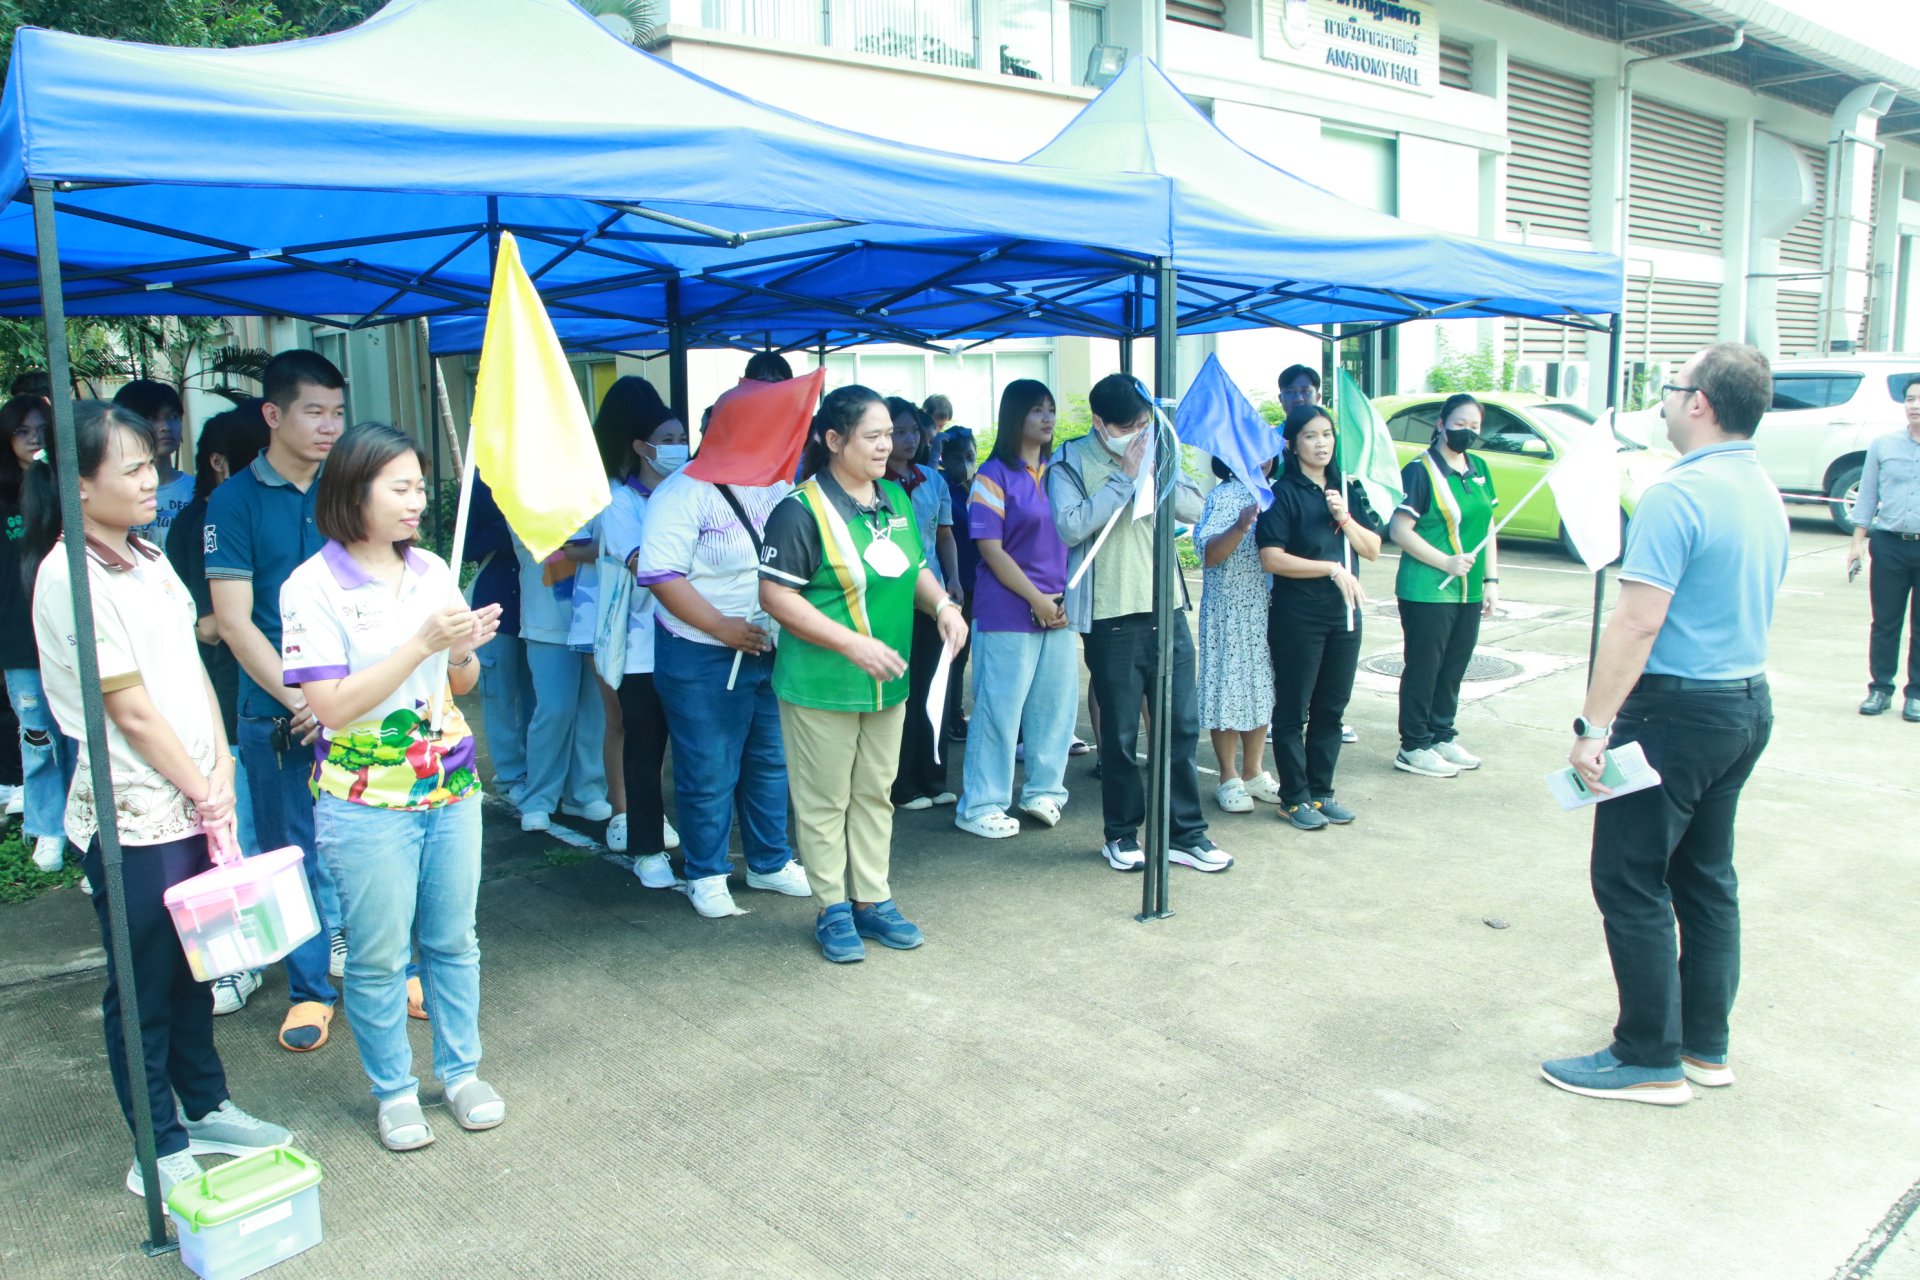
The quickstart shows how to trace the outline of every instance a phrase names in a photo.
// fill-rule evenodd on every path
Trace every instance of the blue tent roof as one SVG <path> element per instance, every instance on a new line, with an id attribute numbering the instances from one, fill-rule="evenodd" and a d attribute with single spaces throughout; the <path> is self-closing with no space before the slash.
<path id="1" fill-rule="evenodd" d="M 0 252 L 21 265 L 0 281 L 0 313 L 36 312 L 31 211 L 20 199 L 30 178 L 75 184 L 58 192 L 68 308 L 71 313 L 261 313 L 382 318 L 472 311 L 486 304 L 490 232 L 512 229 L 556 316 L 663 323 L 669 278 L 680 278 L 678 306 L 717 338 L 734 319 L 793 341 L 852 325 L 903 336 L 870 301 L 864 316 L 841 300 L 849 276 L 833 266 L 855 252 L 887 258 L 904 287 L 933 279 L 996 281 L 966 303 L 975 319 L 1009 309 L 988 300 L 1002 281 L 1124 270 L 1169 248 L 1164 181 L 1058 172 L 898 145 L 833 128 L 751 101 L 619 41 L 568 0 L 397 0 L 363 25 L 332 36 L 245 49 L 166 49 L 23 28 L 15 45 L 0 115 L 0 190 L 15 200 L 0 216 Z"/>

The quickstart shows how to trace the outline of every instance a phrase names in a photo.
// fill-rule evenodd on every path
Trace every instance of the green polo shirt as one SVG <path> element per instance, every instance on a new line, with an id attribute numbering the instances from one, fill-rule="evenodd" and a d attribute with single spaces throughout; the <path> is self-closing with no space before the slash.
<path id="1" fill-rule="evenodd" d="M 1479 546 L 1487 537 L 1498 501 L 1484 462 L 1470 453 L 1463 456 L 1469 469 L 1464 473 L 1452 470 L 1441 457 L 1437 445 L 1409 461 L 1402 471 L 1402 488 L 1406 496 L 1395 512 L 1404 511 L 1414 518 L 1414 532 L 1446 554 L 1464 554 Z M 1442 588 L 1448 574 L 1403 553 L 1396 578 L 1396 595 L 1401 600 L 1436 603 L 1478 603 L 1482 598 L 1485 558 L 1478 556 L 1469 574 Z M 1435 488 L 1436 476 L 1444 487 Z"/>

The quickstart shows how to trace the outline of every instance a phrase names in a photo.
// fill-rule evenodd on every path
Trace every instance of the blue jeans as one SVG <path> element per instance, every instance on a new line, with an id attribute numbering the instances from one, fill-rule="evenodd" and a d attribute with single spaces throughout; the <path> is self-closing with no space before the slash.
<path id="1" fill-rule="evenodd" d="M 290 1003 L 312 1001 L 332 1005 L 337 995 L 329 980 L 330 930 L 341 927 L 340 901 L 331 876 L 318 857 L 314 836 L 314 804 L 308 781 L 314 757 L 312 747 L 294 743 L 290 751 L 277 752 L 272 745 L 273 719 L 242 715 L 237 719 L 241 768 L 248 776 L 247 784 L 259 852 L 291 846 L 303 850 L 304 866 L 324 928 L 285 957 Z"/>
<path id="2" fill-rule="evenodd" d="M 673 750 L 675 795 L 688 880 L 729 874 L 729 843 L 736 806 L 742 830 L 742 842 L 749 869 L 763 874 L 778 871 L 793 859 L 787 828 L 787 776 L 779 707 L 770 684 L 775 655 L 743 656 L 732 690 L 726 686 L 737 650 L 685 640 L 659 627 L 656 631 L 654 686 L 666 713 Z"/>
<path id="3" fill-rule="evenodd" d="M 530 714 L 534 705 L 533 685 L 522 640 L 516 635 L 498 635 L 478 652 L 486 745 L 491 763 L 493 788 L 505 794 L 523 787 L 527 780 L 527 740 Z"/>
<path id="4" fill-rule="evenodd" d="M 5 675 L 8 697 L 20 726 L 20 744 L 24 791 L 23 833 L 29 838 L 52 836 L 64 838 L 64 813 L 77 758 L 77 744 L 60 731 L 45 701 L 40 673 L 37 667 L 7 669 Z"/>
<path id="5" fill-rule="evenodd" d="M 554 813 L 564 801 L 579 808 L 608 799 L 604 760 L 605 712 L 590 658 L 563 645 L 528 640 L 523 645 L 533 691 L 532 712 L 525 735 L 526 781 L 518 807 L 524 812 Z"/>
<path id="6" fill-rule="evenodd" d="M 481 864 L 482 808 L 478 796 L 425 811 L 383 810 L 323 794 L 316 804 L 315 823 L 321 853 L 340 889 L 349 946 L 344 983 L 345 1012 L 374 1097 L 384 1101 L 413 1094 L 419 1089 L 407 1029 L 407 968 L 412 945 L 418 946 L 432 1037 L 435 1074 L 448 1090 L 477 1074 L 481 1053 L 478 1025 L 480 955 L 474 926 Z"/>
<path id="7" fill-rule="evenodd" d="M 1068 798 L 1064 776 L 1078 708 L 1078 642 L 1075 633 L 1063 628 L 1045 632 L 984 631 L 977 628 L 973 637 L 974 671 L 974 706 L 964 756 L 964 789 L 957 816 L 970 819 L 1006 812 L 1012 797 L 1016 744 L 1025 741 L 1025 781 L 1020 798 L 1024 807 L 1044 798 L 1063 806 Z"/>

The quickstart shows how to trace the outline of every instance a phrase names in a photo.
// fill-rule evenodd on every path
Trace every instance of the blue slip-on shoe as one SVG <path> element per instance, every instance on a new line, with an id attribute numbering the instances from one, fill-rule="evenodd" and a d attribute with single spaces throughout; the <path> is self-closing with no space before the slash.
<path id="1" fill-rule="evenodd" d="M 852 963 L 864 960 L 866 954 L 864 945 L 855 930 L 851 904 L 846 902 L 830 905 L 819 917 L 816 923 L 816 936 L 825 959 L 835 963 Z"/>
<path id="2" fill-rule="evenodd" d="M 1734 1076 L 1726 1054 L 1709 1054 L 1697 1053 L 1682 1049 L 1681 1067 L 1686 1077 L 1692 1084 L 1713 1088 L 1729 1086 L 1734 1083 Z"/>
<path id="3" fill-rule="evenodd" d="M 890 898 L 870 907 L 852 909 L 852 919 L 858 936 L 875 940 L 892 949 L 915 949 L 926 941 L 921 930 L 902 916 Z"/>
<path id="4" fill-rule="evenodd" d="M 1588 1055 L 1547 1061 L 1541 1064 L 1541 1075 L 1551 1084 L 1566 1091 L 1590 1097 L 1631 1101 L 1660 1105 L 1681 1105 L 1691 1100 L 1692 1092 L 1680 1065 L 1664 1068 L 1637 1067 L 1622 1063 L 1609 1048 Z"/>

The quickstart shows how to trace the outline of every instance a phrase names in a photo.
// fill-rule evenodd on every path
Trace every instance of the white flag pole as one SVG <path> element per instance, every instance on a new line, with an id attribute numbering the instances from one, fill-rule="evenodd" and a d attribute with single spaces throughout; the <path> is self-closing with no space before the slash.
<path id="1" fill-rule="evenodd" d="M 475 475 L 475 456 L 472 425 L 462 461 L 462 471 L 453 538 L 449 551 L 448 564 L 456 583 L 458 583 L 465 541 L 468 533 L 472 492 Z M 439 728 L 443 697 L 448 687 L 448 653 L 444 652 L 437 657 L 442 668 L 441 679 L 434 682 L 427 723 L 431 731 Z"/>
<path id="2" fill-rule="evenodd" d="M 1549 482 L 1556 467 L 1548 469 L 1523 498 L 1508 511 L 1497 524 L 1491 527 L 1485 538 L 1468 554 L 1477 558 L 1485 548 L 1506 526 Z M 1442 582 L 1439 589 L 1444 590 L 1454 582 L 1459 575 L 1448 575 Z"/>

